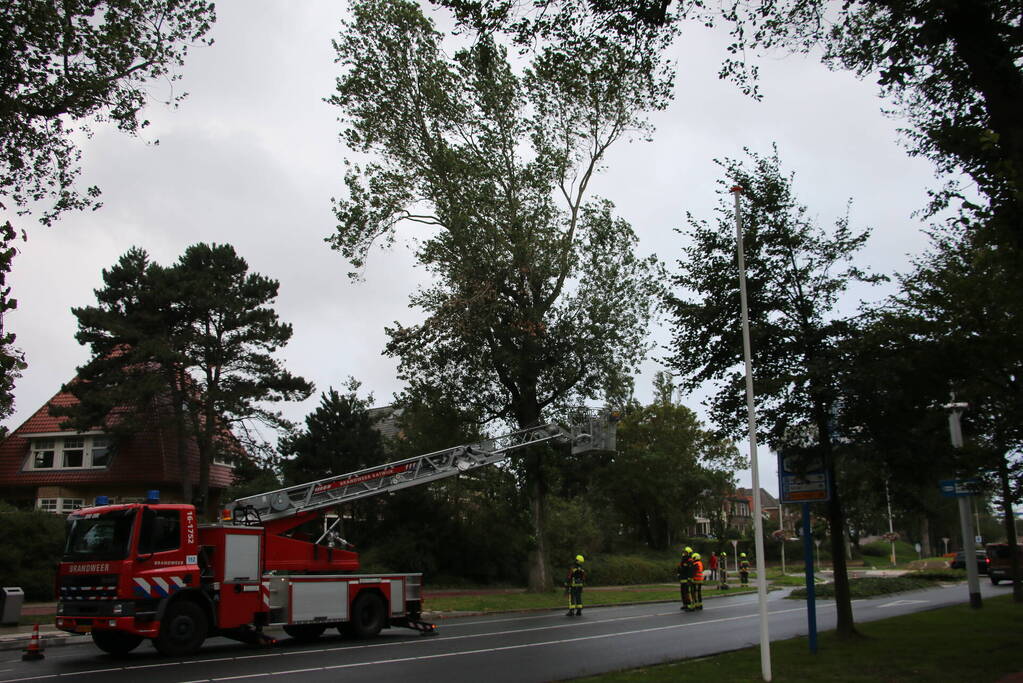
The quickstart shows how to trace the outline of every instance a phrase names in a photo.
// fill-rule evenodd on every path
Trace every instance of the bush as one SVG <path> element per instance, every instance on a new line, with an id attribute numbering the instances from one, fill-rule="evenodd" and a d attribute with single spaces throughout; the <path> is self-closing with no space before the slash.
<path id="1" fill-rule="evenodd" d="M 967 575 L 966 570 L 954 570 L 950 569 L 944 570 L 932 570 L 919 571 L 908 574 L 906 576 L 919 579 L 938 582 L 949 581 L 963 581 L 967 579 Z"/>
<path id="2" fill-rule="evenodd" d="M 885 541 L 875 541 L 870 543 L 861 545 L 859 547 L 860 552 L 864 555 L 878 557 L 890 557 L 890 544 Z"/>
<path id="3" fill-rule="evenodd" d="M 662 558 L 636 555 L 607 555 L 593 558 L 592 562 L 587 560 L 586 567 L 588 575 L 588 582 L 592 585 L 622 585 L 676 582 L 677 578 L 675 572 L 675 562 L 667 557 Z"/>
<path id="4" fill-rule="evenodd" d="M 897 577 L 895 578 L 874 578 L 850 579 L 849 584 L 851 598 L 856 599 L 933 587 L 931 582 L 917 578 Z M 815 586 L 815 597 L 819 599 L 831 599 L 835 598 L 834 583 Z M 806 599 L 806 589 L 795 589 L 788 597 L 795 599 Z"/>
<path id="5" fill-rule="evenodd" d="M 0 585 L 21 587 L 25 594 L 25 599 L 31 601 L 54 601 L 54 585 L 56 570 L 63 549 L 64 531 L 64 517 L 38 511 L 22 511 L 5 504 L 0 504 Z"/>

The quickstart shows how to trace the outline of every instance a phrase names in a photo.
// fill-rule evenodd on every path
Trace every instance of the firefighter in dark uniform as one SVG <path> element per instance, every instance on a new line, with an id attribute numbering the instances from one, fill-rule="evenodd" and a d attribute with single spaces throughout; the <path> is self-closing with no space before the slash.
<path id="1" fill-rule="evenodd" d="M 720 583 L 719 587 L 721 590 L 725 590 L 729 588 L 727 580 L 727 552 L 722 552 L 719 557 L 720 558 L 719 571 L 719 577 Z"/>
<path id="2" fill-rule="evenodd" d="M 680 561 L 677 566 L 677 573 L 680 585 L 680 592 L 682 603 L 680 610 L 688 612 L 692 611 L 691 604 L 691 583 L 693 571 L 692 554 L 692 548 L 686 546 L 681 553 Z"/>
<path id="3" fill-rule="evenodd" d="M 577 555 L 573 564 L 569 570 L 565 585 L 569 594 L 569 608 L 566 616 L 581 616 L 582 612 L 582 593 L 586 578 L 586 573 L 582 566 L 585 558 L 581 555 Z"/>
<path id="4" fill-rule="evenodd" d="M 700 553 L 693 553 L 691 559 L 693 568 L 692 577 L 690 584 L 690 604 L 694 610 L 703 610 L 702 595 L 702 587 L 704 579 L 704 568 Z"/>
<path id="5" fill-rule="evenodd" d="M 745 553 L 740 553 L 739 566 L 741 585 L 746 586 L 748 585 L 749 571 L 750 566 Z"/>

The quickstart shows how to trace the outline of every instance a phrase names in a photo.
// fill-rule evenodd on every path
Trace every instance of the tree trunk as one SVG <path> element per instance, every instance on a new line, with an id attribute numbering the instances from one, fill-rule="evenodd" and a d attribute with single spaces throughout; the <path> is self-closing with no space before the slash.
<path id="1" fill-rule="evenodd" d="M 824 456 L 824 462 L 831 488 L 827 509 L 831 532 L 830 536 L 836 608 L 836 633 L 839 638 L 850 638 L 858 635 L 854 625 L 846 557 L 845 528 L 844 512 L 841 503 L 834 459 L 834 455 L 831 445 L 830 432 L 826 421 L 818 421 L 818 433 L 822 436 L 820 446 Z"/>
<path id="2" fill-rule="evenodd" d="M 548 592 L 552 587 L 552 581 L 548 571 L 546 536 L 546 491 L 540 451 L 542 447 L 533 447 L 531 454 L 527 454 L 527 466 L 528 494 L 535 541 L 535 548 L 529 559 L 529 592 Z"/>
<path id="3" fill-rule="evenodd" d="M 1023 581 L 1016 579 L 1020 576 L 1020 561 L 1017 549 L 1018 541 L 1015 531 L 1015 520 L 1012 508 L 1012 496 L 1007 457 L 1003 454 L 999 461 L 999 474 L 1005 530 L 1008 548 L 1010 556 L 1013 586 L 1013 600 L 1017 603 L 1023 602 Z"/>
<path id="4" fill-rule="evenodd" d="M 933 557 L 932 546 L 930 534 L 930 529 L 929 520 L 925 512 L 922 516 L 920 526 L 920 530 L 922 553 L 923 557 Z"/>

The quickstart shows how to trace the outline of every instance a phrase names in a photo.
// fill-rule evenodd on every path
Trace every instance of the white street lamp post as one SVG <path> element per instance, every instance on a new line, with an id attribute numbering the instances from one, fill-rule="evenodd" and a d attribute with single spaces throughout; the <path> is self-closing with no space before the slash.
<path id="1" fill-rule="evenodd" d="M 741 187 L 736 186 L 731 189 L 734 198 L 741 311 L 745 369 L 749 443 L 753 493 L 757 578 L 760 627 L 760 642 L 761 664 L 763 680 L 768 682 L 772 681 L 767 606 L 767 587 L 763 532 L 762 507 L 760 492 L 757 452 L 756 425 L 751 355 L 751 348 L 745 270 L 745 260 L 743 242 L 742 216 L 740 202 Z"/>

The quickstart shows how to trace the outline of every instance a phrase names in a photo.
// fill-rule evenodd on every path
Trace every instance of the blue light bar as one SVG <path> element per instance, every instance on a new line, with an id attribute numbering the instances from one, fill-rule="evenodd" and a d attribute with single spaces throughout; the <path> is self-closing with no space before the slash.
<path id="1" fill-rule="evenodd" d="M 95 506 L 104 506 L 109 504 L 110 500 L 108 496 L 104 495 L 100 495 L 95 497 Z"/>
<path id="2" fill-rule="evenodd" d="M 146 503 L 160 503 L 160 494 L 159 490 L 149 490 L 146 494 Z"/>

